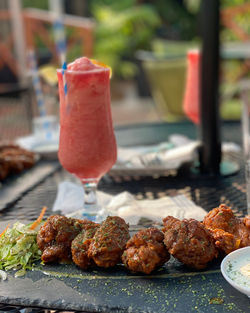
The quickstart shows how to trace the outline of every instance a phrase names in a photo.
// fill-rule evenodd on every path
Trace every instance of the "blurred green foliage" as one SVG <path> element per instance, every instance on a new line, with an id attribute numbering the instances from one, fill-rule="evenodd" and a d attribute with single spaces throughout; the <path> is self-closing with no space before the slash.
<path id="1" fill-rule="evenodd" d="M 239 5 L 249 2 L 249 0 L 221 0 L 221 8 L 230 7 Z"/>
<path id="2" fill-rule="evenodd" d="M 162 23 L 161 30 L 161 36 L 168 39 L 177 40 L 191 40 L 197 36 L 197 21 L 196 14 L 198 13 L 190 9 L 185 1 L 169 0 L 152 0 L 151 2 L 159 14 L 161 18 Z"/>
<path id="3" fill-rule="evenodd" d="M 41 9 L 48 10 L 48 1 L 42 0 L 23 0 L 22 3 L 23 3 L 23 7 L 26 8 L 37 8 Z"/>
<path id="4" fill-rule="evenodd" d="M 118 11 L 118 12 L 122 10 L 126 9 L 132 6 L 136 5 L 137 1 L 133 0 L 118 0 L 120 1 L 114 0 L 90 0 L 91 5 L 91 9 L 94 10 L 98 7 L 108 6 L 109 7 L 113 10 Z"/>
<path id="5" fill-rule="evenodd" d="M 139 49 L 150 49 L 150 42 L 155 35 L 156 29 L 160 24 L 160 19 L 156 11 L 153 7 L 154 6 L 144 5 L 137 6 L 133 4 L 137 1 L 127 0 L 119 2 L 109 1 L 100 1 L 94 0 L 92 8 L 92 13 L 97 23 L 95 33 L 95 40 L 94 57 L 99 60 L 111 66 L 113 70 L 114 75 L 125 78 L 129 78 L 135 75 L 136 69 L 136 65 L 130 60 L 134 58 L 135 51 Z"/>
<path id="6" fill-rule="evenodd" d="M 188 10 L 189 11 L 193 13 L 197 13 L 199 11 L 200 7 L 200 0 L 184 0 L 184 2 Z"/>
<path id="7" fill-rule="evenodd" d="M 94 56 L 95 58 L 111 66 L 113 69 L 114 76 L 128 78 L 133 77 L 137 69 L 135 63 L 130 61 L 134 58 L 135 53 L 138 49 L 147 50 L 151 50 L 155 47 L 152 44 L 155 38 L 161 38 L 170 40 L 193 41 L 197 38 L 197 28 L 198 30 L 197 15 L 200 8 L 201 0 L 148 0 L 143 4 L 144 1 L 140 1 L 140 6 L 136 0 L 88 0 L 91 14 L 96 21 Z M 250 33 L 250 12 L 246 12 L 236 17 L 236 22 L 248 33 Z M 23 8 L 32 7 L 48 10 L 48 1 L 42 0 L 23 0 Z M 81 43 L 75 45 L 68 51 L 67 58 L 69 62 L 82 55 Z M 249 0 L 221 0 L 221 11 L 225 8 L 240 5 L 249 2 Z M 239 40 L 231 30 L 223 28 L 221 32 L 221 41 L 228 41 Z M 36 39 L 37 46 L 41 49 L 45 49 L 44 45 L 38 35 Z M 72 30 L 67 28 L 67 38 L 70 38 Z M 53 36 L 52 31 L 49 32 Z"/>
<path id="8" fill-rule="evenodd" d="M 250 34 L 250 12 L 249 10 L 241 14 L 239 14 L 235 16 L 235 21 L 246 33 Z M 236 7 L 246 3 L 249 3 L 249 0 L 221 0 L 220 2 L 220 6 L 221 10 L 231 7 Z M 224 41 L 236 41 L 240 39 L 230 30 L 230 29 L 223 27 L 221 33 L 221 40 Z M 185 3 L 187 7 L 190 12 L 198 12 L 200 6 L 201 0 L 185 0 Z"/>
<path id="9" fill-rule="evenodd" d="M 238 24 L 246 33 L 250 34 L 250 10 L 248 10 L 243 13 L 236 15 L 234 19 L 237 25 Z M 221 39 L 224 41 L 239 41 L 239 37 L 238 37 L 229 29 L 224 28 L 221 33 Z M 247 3 L 249 3 L 249 0 L 222 0 L 221 3 L 221 8 L 223 11 L 223 8 L 231 7 Z"/>

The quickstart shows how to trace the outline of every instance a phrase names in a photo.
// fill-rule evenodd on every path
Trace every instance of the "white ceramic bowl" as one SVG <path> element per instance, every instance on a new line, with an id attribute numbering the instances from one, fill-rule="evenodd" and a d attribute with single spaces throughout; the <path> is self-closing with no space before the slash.
<path id="1" fill-rule="evenodd" d="M 249 297 L 250 297 L 250 277 L 246 278 L 241 274 L 240 269 L 243 266 L 250 263 L 250 246 L 248 247 L 242 248 L 235 251 L 234 251 L 226 256 L 223 260 L 221 264 L 221 270 L 222 274 L 229 284 L 230 284 L 239 291 L 245 294 Z M 247 286 L 243 284 L 245 280 Z"/>

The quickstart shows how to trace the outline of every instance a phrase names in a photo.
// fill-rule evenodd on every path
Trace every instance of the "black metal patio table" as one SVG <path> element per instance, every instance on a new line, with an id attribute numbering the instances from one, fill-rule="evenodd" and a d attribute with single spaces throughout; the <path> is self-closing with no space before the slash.
<path id="1" fill-rule="evenodd" d="M 0 281 L 0 312 L 30 308 L 35 312 L 46 310 L 60 310 L 90 312 L 194 312 L 250 312 L 250 303 L 248 298 L 234 289 L 225 281 L 220 272 L 220 260 L 215 261 L 204 271 L 192 271 L 172 258 L 165 266 L 149 275 L 134 274 L 127 271 L 120 265 L 113 269 L 105 270 L 96 269 L 84 272 L 71 264 L 65 265 L 48 265 L 41 267 L 39 263 L 34 271 L 28 271 L 24 277 L 14 278 L 13 274 L 8 274 L 8 281 Z M 246 200 L 243 161 L 241 153 L 235 152 L 222 156 L 238 163 L 240 167 L 240 171 L 234 175 L 225 177 L 219 176 L 198 176 L 184 170 L 166 172 L 164 176 L 159 177 L 119 176 L 107 176 L 100 182 L 99 189 L 114 195 L 126 190 L 130 192 L 140 199 L 147 198 L 153 199 L 168 195 L 184 194 L 206 210 L 210 210 L 221 203 L 225 203 L 232 207 L 237 216 L 242 216 L 246 214 Z M 48 206 L 46 217 L 52 214 L 51 208 L 56 196 L 57 186 L 61 181 L 74 179 L 58 165 L 45 176 L 41 176 L 33 187 L 29 186 L 14 202 L 6 203 L 0 214 L 0 227 L 16 220 L 35 220 L 42 206 Z M 146 124 L 117 128 L 116 133 L 118 144 L 124 146 L 155 143 L 165 141 L 169 135 L 176 133 L 183 134 L 194 140 L 197 135 L 195 126 L 188 122 L 168 124 L 164 123 Z M 222 140 L 241 144 L 241 131 L 239 122 L 224 122 L 222 129 Z M 131 232 L 150 225 L 150 221 L 145 220 L 141 225 L 131 226 Z M 36 167 L 43 166 L 47 161 L 41 161 Z"/>

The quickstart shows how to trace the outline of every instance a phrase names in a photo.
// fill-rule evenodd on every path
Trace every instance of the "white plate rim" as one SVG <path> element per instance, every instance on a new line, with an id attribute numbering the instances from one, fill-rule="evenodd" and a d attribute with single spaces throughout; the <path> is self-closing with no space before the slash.
<path id="1" fill-rule="evenodd" d="M 234 251 L 229 254 L 222 260 L 220 268 L 223 276 L 229 284 L 239 291 L 245 294 L 249 297 L 250 297 L 250 289 L 249 287 L 245 287 L 239 284 L 238 284 L 229 277 L 226 272 L 227 265 L 229 261 L 233 260 L 238 257 L 237 256 L 241 255 L 245 255 L 246 253 L 250 253 L 250 246 L 242 248 L 241 248 Z"/>

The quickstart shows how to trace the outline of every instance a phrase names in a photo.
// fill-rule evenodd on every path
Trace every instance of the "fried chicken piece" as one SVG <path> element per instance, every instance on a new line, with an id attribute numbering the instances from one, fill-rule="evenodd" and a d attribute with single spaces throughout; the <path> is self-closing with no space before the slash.
<path id="1" fill-rule="evenodd" d="M 170 256 L 163 242 L 164 236 L 162 232 L 156 228 L 151 228 L 143 230 L 138 232 L 128 241 L 126 245 L 126 249 L 122 256 L 122 260 L 125 266 L 130 270 L 134 272 L 141 272 L 149 274 L 156 268 L 161 266 L 169 260 Z"/>
<path id="2" fill-rule="evenodd" d="M 192 268 L 198 269 L 202 269 L 206 267 L 208 263 L 216 257 L 218 253 L 214 243 L 214 240 L 209 230 L 206 229 L 202 223 L 196 220 L 192 219 L 186 219 L 182 220 L 182 221 L 171 216 L 169 216 L 165 218 L 164 217 L 163 222 L 164 242 L 167 248 L 169 253 L 183 263 Z"/>
<path id="3" fill-rule="evenodd" d="M 32 152 L 22 148 L 14 144 L 6 142 L 2 142 L 1 144 L 0 142 L 0 179 L 2 180 L 6 178 L 10 173 L 18 173 L 24 170 L 33 166 L 35 162 L 35 154 Z"/>
<path id="4" fill-rule="evenodd" d="M 239 248 L 240 244 L 240 240 L 238 239 L 232 234 L 221 229 L 210 229 L 210 233 L 211 232 L 213 237 L 215 240 L 215 244 L 217 248 L 227 254 Z"/>
<path id="5" fill-rule="evenodd" d="M 3 158 L 2 159 L 0 155 L 0 180 L 4 180 L 8 175 L 10 170 L 9 171 L 9 167 L 8 165 Z"/>
<path id="6" fill-rule="evenodd" d="M 230 233 L 234 233 L 236 230 L 238 226 L 238 220 L 235 216 L 233 212 L 229 207 L 224 204 L 222 204 L 217 208 L 215 208 L 210 211 L 204 218 L 203 222 L 206 227 L 206 228 L 213 229 L 221 229 L 225 231 Z"/>
<path id="7" fill-rule="evenodd" d="M 50 216 L 44 224 L 40 229 L 37 236 L 37 243 L 39 248 L 42 252 L 41 258 L 45 263 L 50 262 L 71 261 L 71 244 L 74 238 L 82 231 L 92 227 L 93 222 L 86 220 L 80 220 L 58 215 L 53 215 L 55 216 Z"/>
<path id="8" fill-rule="evenodd" d="M 88 257 L 93 259 L 98 266 L 107 268 L 114 266 L 121 261 L 121 256 L 125 248 L 126 244 L 130 237 L 129 232 L 128 226 L 123 219 L 117 216 L 109 216 L 101 225 L 96 232 L 88 250 Z"/>
<path id="9" fill-rule="evenodd" d="M 210 230 L 215 240 L 215 243 L 218 249 L 223 253 L 227 254 L 239 248 L 249 246 L 250 244 L 250 217 L 246 217 L 243 219 L 237 218 L 229 207 L 222 203 L 218 208 L 215 208 L 208 213 L 204 218 L 203 222 L 206 228 Z"/>
<path id="10" fill-rule="evenodd" d="M 0 154 L 1 158 L 6 162 L 11 172 L 18 173 L 25 169 L 29 168 L 33 166 L 35 162 L 35 157 L 34 153 L 18 147 L 17 148 L 11 147 L 12 148 L 7 148 L 2 150 Z"/>
<path id="11" fill-rule="evenodd" d="M 76 238 L 72 241 L 71 248 L 73 262 L 81 268 L 85 270 L 94 265 L 95 265 L 94 261 L 88 257 L 88 250 L 96 231 L 99 227 L 101 225 L 97 224 L 90 224 L 90 225 L 89 229 L 83 231 L 75 237 Z"/>
<path id="12" fill-rule="evenodd" d="M 243 217 L 243 222 L 248 229 L 250 229 L 250 215 L 246 216 L 244 219 Z"/>
<path id="13" fill-rule="evenodd" d="M 238 228 L 238 232 L 240 237 L 241 242 L 240 247 L 245 247 L 250 246 L 250 216 L 246 216 L 245 218 L 241 219 L 240 218 L 240 223 Z"/>
<path id="14" fill-rule="evenodd" d="M 1 141 L 0 144 L 0 154 L 3 150 L 7 149 L 12 148 L 18 149 L 19 147 L 18 145 L 11 141 L 5 140 L 6 141 Z"/>

